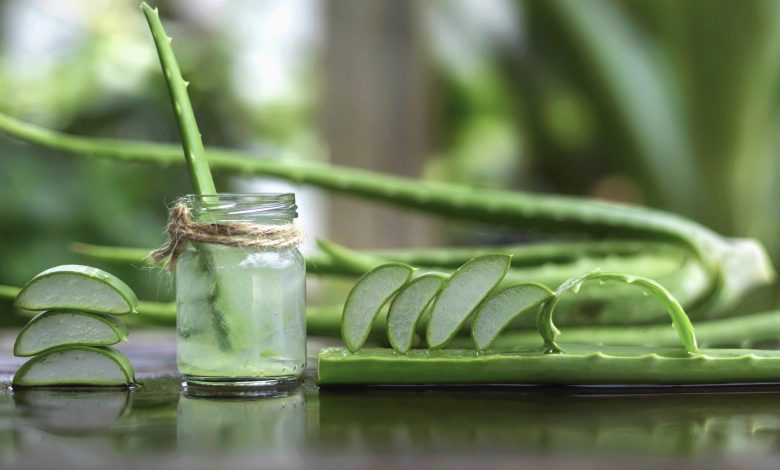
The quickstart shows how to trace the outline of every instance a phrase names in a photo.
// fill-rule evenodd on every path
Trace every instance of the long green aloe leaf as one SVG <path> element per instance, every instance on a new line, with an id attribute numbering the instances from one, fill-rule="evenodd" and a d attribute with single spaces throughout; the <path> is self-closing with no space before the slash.
<path id="1" fill-rule="evenodd" d="M 342 338 L 349 351 L 357 351 L 362 347 L 368 337 L 371 328 L 381 309 L 385 304 L 411 277 L 413 270 L 410 266 L 397 263 L 393 263 L 380 266 L 370 271 L 358 280 L 348 295 L 344 307 L 342 319 Z"/>
<path id="2" fill-rule="evenodd" d="M 158 8 L 152 8 L 144 2 L 141 7 L 146 17 L 155 43 L 165 79 L 170 95 L 180 134 L 184 154 L 190 174 L 191 181 L 199 195 L 215 195 L 216 191 L 195 117 L 187 91 L 188 84 L 184 80 L 170 44 L 172 40 L 165 32 L 159 17 Z"/>
<path id="3" fill-rule="evenodd" d="M 121 321 L 111 315 L 101 315 L 84 312 L 63 310 L 43 312 L 28 322 L 18 334 L 15 341 L 13 351 L 15 356 L 32 356 L 53 348 L 68 345 L 109 346 L 125 340 L 127 336 L 127 328 Z"/>
<path id="4" fill-rule="evenodd" d="M 86 346 L 66 346 L 50 350 L 29 360 L 18 369 L 13 379 L 13 386 L 60 386 L 73 385 L 96 386 L 115 386 L 128 385 L 134 382 L 134 372 L 132 366 L 125 356 L 117 350 L 109 347 L 105 348 Z"/>
<path id="5" fill-rule="evenodd" d="M 774 277 L 774 271 L 762 247 L 754 241 L 741 241 L 724 238 L 696 223 L 671 214 L 649 209 L 562 196 L 544 196 L 422 181 L 352 169 L 258 158 L 250 154 L 222 149 L 209 149 L 209 161 L 213 169 L 243 174 L 268 175 L 437 215 L 513 227 L 566 232 L 635 239 L 665 240 L 685 245 L 701 258 L 709 273 L 712 289 L 722 289 L 730 295 L 740 295 L 751 287 L 769 282 Z M 34 126 L 0 114 L 0 130 L 11 136 L 53 149 L 68 152 L 78 156 L 169 165 L 183 164 L 176 146 L 107 139 L 94 139 L 71 136 Z"/>
<path id="6" fill-rule="evenodd" d="M 78 265 L 63 265 L 49 269 L 38 274 L 21 289 L 15 300 L 15 306 L 21 309 L 35 311 L 62 309 L 70 309 L 98 313 L 121 315 L 137 312 L 138 301 L 132 289 L 114 275 L 96 268 Z"/>
<path id="7" fill-rule="evenodd" d="M 396 351 L 406 353 L 412 346 L 418 323 L 423 314 L 443 285 L 448 276 L 436 273 L 429 273 L 418 277 L 406 285 L 397 293 L 390 306 L 387 317 L 387 334 L 390 344 Z"/>
<path id="8" fill-rule="evenodd" d="M 504 289 L 491 296 L 477 308 L 472 325 L 472 339 L 477 350 L 484 350 L 489 348 L 504 329 L 518 316 L 540 305 L 554 296 L 554 292 L 540 284 L 526 283 Z"/>
<path id="9" fill-rule="evenodd" d="M 474 383 L 582 385 L 587 384 L 675 384 L 764 383 L 778 381 L 777 371 L 780 366 L 780 351 L 740 349 L 703 349 L 695 353 L 689 353 L 679 348 L 615 347 L 565 344 L 566 354 L 541 354 L 538 348 L 501 350 L 492 355 L 462 349 L 426 350 L 413 350 L 403 356 L 390 349 L 364 349 L 355 353 L 349 353 L 343 348 L 325 348 L 319 354 L 318 369 L 320 385 L 392 385 L 465 384 Z"/>
<path id="10" fill-rule="evenodd" d="M 427 328 L 426 339 L 430 348 L 440 348 L 444 346 L 453 338 L 475 309 L 499 283 L 507 273 L 511 262 L 511 256 L 503 254 L 492 254 L 481 256 L 468 261 L 450 276 L 431 307 L 431 315 Z"/>

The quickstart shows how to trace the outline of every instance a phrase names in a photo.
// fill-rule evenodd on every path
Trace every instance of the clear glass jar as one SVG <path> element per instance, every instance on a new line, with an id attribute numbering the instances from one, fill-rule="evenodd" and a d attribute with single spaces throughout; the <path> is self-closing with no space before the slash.
<path id="1" fill-rule="evenodd" d="M 306 359 L 305 270 L 304 258 L 296 248 L 245 248 L 190 241 L 176 263 L 177 331 L 177 365 L 188 386 L 252 387 L 270 385 L 297 380 L 303 372 Z M 214 196 L 187 196 L 185 200 L 196 223 L 217 223 L 246 222 L 264 225 L 290 224 L 297 216 L 294 193 L 280 194 L 221 194 Z"/>

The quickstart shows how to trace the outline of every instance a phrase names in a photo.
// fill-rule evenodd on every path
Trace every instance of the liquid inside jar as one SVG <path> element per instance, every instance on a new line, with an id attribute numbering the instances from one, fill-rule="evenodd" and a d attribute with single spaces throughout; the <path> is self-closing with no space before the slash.
<path id="1" fill-rule="evenodd" d="M 194 242 L 190 241 L 176 264 L 177 327 L 177 360 L 179 370 L 189 385 L 257 385 L 278 383 L 296 379 L 302 374 L 306 360 L 305 271 L 304 259 L 296 248 L 247 248 Z"/>

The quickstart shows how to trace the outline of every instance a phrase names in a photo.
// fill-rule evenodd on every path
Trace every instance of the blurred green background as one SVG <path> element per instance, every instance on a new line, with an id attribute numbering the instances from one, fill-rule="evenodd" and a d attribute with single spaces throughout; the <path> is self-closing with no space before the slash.
<path id="1" fill-rule="evenodd" d="M 259 0 L 157 1 L 186 79 L 206 145 L 248 149 L 265 158 L 309 159 L 474 185 L 588 196 L 649 205 L 680 213 L 727 235 L 759 238 L 776 262 L 780 253 L 780 229 L 774 202 L 780 200 L 779 124 L 780 2 L 712 0 L 553 0 L 549 1 L 469 0 Z M 153 44 L 136 0 L 5 0 L 0 2 L 0 111 L 25 120 L 75 134 L 160 141 L 179 140 Z M 162 243 L 167 204 L 191 189 L 184 170 L 79 160 L 0 137 L 0 284 L 21 285 L 34 274 L 56 264 L 85 261 L 67 250 L 71 242 L 150 247 Z M 514 242 L 530 235 L 435 221 L 271 180 L 222 178 L 217 185 L 235 191 L 296 190 L 309 240 L 325 236 L 352 248 Z M 143 299 L 170 299 L 170 280 L 157 270 L 101 265 L 129 281 Z"/>

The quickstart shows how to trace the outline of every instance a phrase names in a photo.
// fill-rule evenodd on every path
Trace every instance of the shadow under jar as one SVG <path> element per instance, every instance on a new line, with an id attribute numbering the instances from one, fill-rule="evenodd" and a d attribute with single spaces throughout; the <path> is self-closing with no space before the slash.
<path id="1" fill-rule="evenodd" d="M 304 259 L 296 246 L 265 248 L 228 246 L 214 243 L 200 243 L 189 240 L 176 265 L 177 331 L 177 365 L 188 387 L 253 388 L 297 381 L 303 372 L 306 359 L 305 271 Z M 290 225 L 297 216 L 294 194 L 221 194 L 214 196 L 188 196 L 184 199 L 196 223 L 225 224 L 248 223 L 260 225 Z"/>

